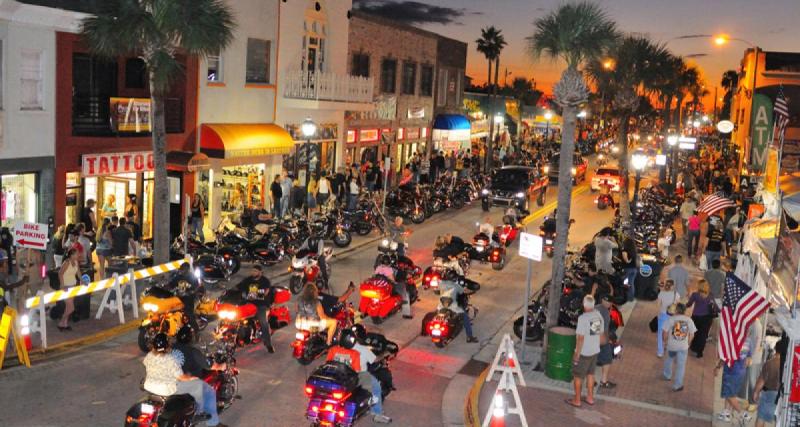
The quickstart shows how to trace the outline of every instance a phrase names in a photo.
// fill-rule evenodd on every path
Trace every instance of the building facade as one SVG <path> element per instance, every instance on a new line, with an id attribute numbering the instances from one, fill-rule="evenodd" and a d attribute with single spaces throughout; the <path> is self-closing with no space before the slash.
<path id="1" fill-rule="evenodd" d="M 435 77 L 437 73 L 437 35 L 386 19 L 354 11 L 350 23 L 349 51 L 347 57 L 351 74 L 374 79 L 374 111 L 350 111 L 347 115 L 347 137 L 345 159 L 348 164 L 371 162 L 390 156 L 394 171 L 399 172 L 415 153 L 427 152 L 431 123 L 434 113 Z"/>
<path id="2" fill-rule="evenodd" d="M 464 115 L 464 103 L 463 103 L 467 49 L 467 43 L 437 35 L 437 73 L 435 93 L 434 123 L 431 138 L 433 148 L 443 151 L 449 151 L 460 149 L 468 149 L 470 145 L 471 125 Z"/>

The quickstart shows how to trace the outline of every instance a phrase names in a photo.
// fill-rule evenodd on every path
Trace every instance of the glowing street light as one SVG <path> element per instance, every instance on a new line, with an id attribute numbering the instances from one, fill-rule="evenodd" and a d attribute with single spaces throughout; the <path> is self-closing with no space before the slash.
<path id="1" fill-rule="evenodd" d="M 550 122 L 553 117 L 553 115 L 550 111 L 546 111 L 544 115 L 544 117 L 546 120 L 546 131 L 545 138 L 548 138 L 549 136 L 549 130 Z"/>
<path id="2" fill-rule="evenodd" d="M 311 117 L 307 117 L 301 124 L 301 131 L 303 135 L 306 139 L 305 147 L 306 159 L 305 182 L 306 184 L 310 182 L 310 174 L 311 152 L 311 138 L 316 134 L 317 130 L 317 126 Z M 308 207 L 306 207 L 306 213 L 308 213 Z"/>
<path id="3" fill-rule="evenodd" d="M 609 70 L 613 69 L 614 65 L 614 61 L 610 59 L 608 59 L 603 62 L 603 68 L 607 70 Z"/>
<path id="4" fill-rule="evenodd" d="M 548 121 L 550 121 L 553 117 L 552 113 L 549 111 L 548 111 L 544 114 L 544 118 Z"/>
<path id="5" fill-rule="evenodd" d="M 708 115 L 705 115 L 702 117 L 702 121 L 706 123 L 709 122 L 709 117 Z"/>
<path id="6" fill-rule="evenodd" d="M 674 147 L 678 142 L 678 136 L 676 135 L 670 135 L 667 137 L 667 141 L 669 145 Z"/>
<path id="7" fill-rule="evenodd" d="M 578 118 L 586 118 L 588 113 L 587 112 L 586 110 L 581 110 L 577 115 Z"/>
<path id="8" fill-rule="evenodd" d="M 638 210 L 638 203 L 639 189 L 641 178 L 641 174 L 648 162 L 648 157 L 644 151 L 640 150 L 636 150 L 631 156 L 631 162 L 633 167 L 636 172 L 635 179 L 634 197 L 633 202 L 634 210 Z"/>
<path id="9" fill-rule="evenodd" d="M 692 123 L 692 124 L 694 128 L 699 128 L 701 126 L 701 122 L 696 120 Z"/>

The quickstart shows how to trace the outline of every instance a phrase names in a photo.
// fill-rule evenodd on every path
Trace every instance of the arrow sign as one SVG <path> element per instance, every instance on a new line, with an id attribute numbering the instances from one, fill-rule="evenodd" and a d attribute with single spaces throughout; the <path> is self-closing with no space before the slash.
<path id="1" fill-rule="evenodd" d="M 48 229 L 46 224 L 21 222 L 22 221 L 15 223 L 13 234 L 15 245 L 19 247 L 44 250 L 48 241 Z"/>

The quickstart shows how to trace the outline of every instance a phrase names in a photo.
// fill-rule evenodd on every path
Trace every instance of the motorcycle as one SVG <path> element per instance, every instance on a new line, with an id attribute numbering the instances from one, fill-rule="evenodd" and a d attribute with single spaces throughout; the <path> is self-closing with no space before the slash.
<path id="1" fill-rule="evenodd" d="M 372 393 L 359 385 L 359 375 L 345 363 L 334 361 L 328 361 L 313 371 L 311 375 L 306 382 L 304 390 L 309 399 L 306 412 L 306 417 L 311 423 L 312 427 L 326 426 L 347 427 L 352 427 L 357 420 L 364 415 L 369 413 Z M 389 360 L 397 355 L 397 344 L 391 343 L 392 347 L 379 354 L 372 370 L 373 374 L 378 380 L 381 386 L 382 399 L 386 398 L 393 389 L 391 375 L 389 368 Z"/>
<path id="2" fill-rule="evenodd" d="M 216 307 L 219 322 L 214 335 L 224 344 L 232 355 L 236 348 L 261 341 L 262 335 L 260 321 L 256 318 L 257 308 L 255 304 L 245 299 L 239 289 L 229 289 L 219 299 Z M 268 320 L 272 329 L 278 329 L 288 325 L 291 319 L 288 307 L 282 304 L 288 303 L 292 296 L 286 287 L 275 287 L 275 295 L 273 304 L 269 311 Z"/>
<path id="3" fill-rule="evenodd" d="M 126 412 L 125 427 L 180 426 L 192 427 L 202 425 L 205 420 L 195 419 L 198 412 L 198 405 L 190 395 L 186 394 L 163 396 L 148 394 L 137 402 Z M 223 370 L 209 370 L 202 379 L 214 389 L 216 393 L 217 409 L 220 413 L 230 408 L 234 400 L 239 398 L 238 393 L 239 386 L 238 379 L 239 370 L 235 366 L 236 362 L 233 355 L 223 350 L 217 350 L 207 356 L 219 366 L 224 366 Z"/>
<path id="4" fill-rule="evenodd" d="M 342 226 L 343 222 L 342 214 L 335 212 L 330 212 L 329 214 L 314 220 L 321 231 L 322 238 L 326 240 L 332 240 L 337 247 L 343 248 L 349 246 L 352 241 L 352 236 L 349 230 L 347 230 Z"/>
<path id="5" fill-rule="evenodd" d="M 402 216 L 408 218 L 415 224 L 420 224 L 424 222 L 426 218 L 425 210 L 420 199 L 418 190 L 412 191 L 398 187 L 387 194 L 386 199 L 386 208 L 391 216 Z"/>
<path id="6" fill-rule="evenodd" d="M 454 311 L 450 308 L 454 304 L 459 304 L 448 297 L 441 297 L 440 300 L 442 307 L 435 312 L 432 318 L 427 317 L 423 319 L 423 331 L 430 336 L 432 341 L 437 348 L 443 348 L 458 335 L 464 326 L 462 314 Z M 478 290 L 467 287 L 464 294 L 465 302 L 465 309 L 470 320 L 474 320 L 478 313 L 478 309 L 469 304 L 469 296 Z"/>
<path id="7" fill-rule="evenodd" d="M 222 233 L 217 233 L 215 241 L 211 242 L 202 242 L 190 237 L 186 244 L 188 254 L 197 259 L 204 259 L 204 265 L 212 265 L 216 267 L 208 272 L 213 272 L 204 282 L 208 284 L 214 284 L 221 280 L 225 280 L 232 275 L 237 273 L 241 267 L 241 260 L 238 253 L 234 248 L 223 245 L 220 239 Z M 170 259 L 175 260 L 184 259 L 186 255 L 184 252 L 184 237 L 182 233 L 175 238 L 170 248 Z"/>
<path id="8" fill-rule="evenodd" d="M 600 167 L 604 166 L 607 164 L 608 160 L 604 153 L 599 153 L 597 156 L 597 165 Z"/>
<path id="9" fill-rule="evenodd" d="M 607 207 L 615 205 L 611 194 L 599 194 L 594 202 L 599 210 L 605 210 Z"/>
<path id="10" fill-rule="evenodd" d="M 289 269 L 291 272 L 291 276 L 289 280 L 289 288 L 292 294 L 299 294 L 306 283 L 314 283 L 318 289 L 327 289 L 327 284 L 323 278 L 318 261 L 318 257 L 316 253 L 308 250 L 300 250 L 293 256 Z M 324 257 L 329 258 L 332 252 L 331 248 L 325 248 Z M 328 270 L 328 277 L 330 277 L 330 265 L 326 263 Z"/>
<path id="11" fill-rule="evenodd" d="M 381 240 L 378 249 L 379 253 L 376 257 L 373 268 L 377 268 L 384 256 L 388 255 L 391 262 L 391 266 L 395 269 L 403 272 L 405 275 L 409 283 L 413 284 L 421 278 L 422 273 L 420 268 L 408 257 L 399 255 L 398 250 L 399 244 L 386 238 Z M 407 242 L 405 245 L 407 249 Z"/>
<path id="12" fill-rule="evenodd" d="M 402 296 L 395 292 L 393 283 L 387 277 L 380 275 L 375 275 L 360 284 L 359 291 L 360 295 L 359 310 L 362 314 L 370 317 L 375 325 L 380 324 L 389 316 L 400 310 L 404 302 Z M 418 292 L 415 282 L 407 280 L 405 283 L 398 283 L 399 286 L 405 286 L 410 305 L 418 300 Z"/>
<path id="13" fill-rule="evenodd" d="M 146 315 L 139 327 L 137 343 L 141 351 L 145 353 L 149 351 L 149 345 L 154 336 L 162 332 L 173 338 L 179 329 L 189 323 L 183 303 L 176 293 L 160 286 L 152 286 L 144 291 L 141 297 L 141 306 Z M 215 314 L 213 301 L 205 296 L 205 290 L 201 287 L 196 293 L 198 304 L 195 309 L 196 321 L 200 330 L 205 329 L 211 316 Z"/>
<path id="14" fill-rule="evenodd" d="M 302 365 L 307 365 L 322 355 L 326 353 L 329 347 L 327 345 L 327 330 L 318 328 L 317 325 L 306 324 L 301 321 L 301 326 L 295 335 L 295 339 L 290 346 L 293 348 L 293 357 Z M 345 329 L 352 327 L 355 321 L 355 313 L 351 304 L 340 303 L 333 307 L 332 311 L 325 314 L 337 320 L 336 332 L 334 334 L 333 344 L 335 345 L 340 332 Z"/>
<path id="15" fill-rule="evenodd" d="M 491 263 L 494 270 L 501 270 L 505 267 L 506 257 L 505 243 L 500 243 L 499 232 L 494 232 L 489 237 L 486 233 L 480 232 L 473 237 L 472 246 L 468 252 L 471 259 Z"/>
<path id="16" fill-rule="evenodd" d="M 543 240 L 543 250 L 550 259 L 554 256 L 554 240 L 556 236 L 556 232 L 548 231 L 544 230 L 544 226 L 540 226 L 540 233 L 539 233 Z"/>

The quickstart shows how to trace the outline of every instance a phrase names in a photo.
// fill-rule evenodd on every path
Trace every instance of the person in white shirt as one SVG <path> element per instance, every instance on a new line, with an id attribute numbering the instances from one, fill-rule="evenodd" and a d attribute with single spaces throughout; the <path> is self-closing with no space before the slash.
<path id="1" fill-rule="evenodd" d="M 670 317 L 668 311 L 671 305 L 680 301 L 680 295 L 674 288 L 674 281 L 671 279 L 667 279 L 658 295 L 657 300 L 659 305 L 658 320 L 658 331 L 661 331 L 669 318 Z M 659 358 L 663 357 L 664 351 L 664 343 L 660 336 L 657 338 L 657 355 Z"/>
<path id="2" fill-rule="evenodd" d="M 595 405 L 594 396 L 594 375 L 597 359 L 600 352 L 600 340 L 605 330 L 604 320 L 601 314 L 595 310 L 595 300 L 593 296 L 587 294 L 583 299 L 583 313 L 578 318 L 576 330 L 576 344 L 573 356 L 573 371 L 574 398 L 564 400 L 569 405 L 576 407 L 582 407 L 581 394 L 583 379 L 587 379 L 587 395 L 584 401 L 591 406 Z"/>
<path id="3" fill-rule="evenodd" d="M 327 172 L 323 171 L 319 180 L 317 190 L 317 204 L 321 207 L 325 205 L 330 197 L 331 190 L 331 186 L 330 182 L 327 178 Z"/>

